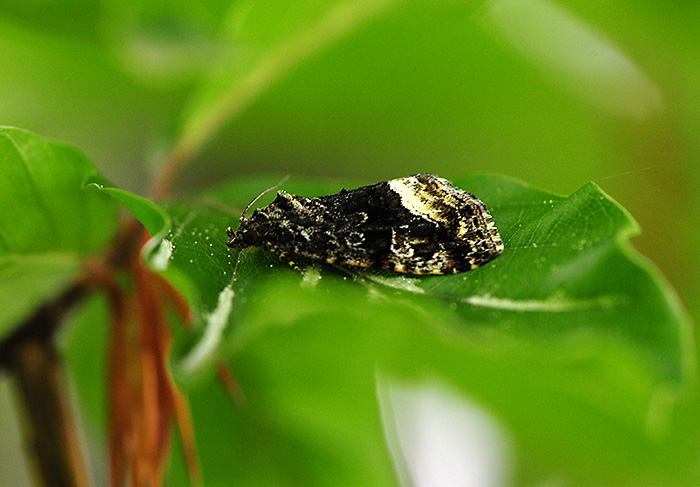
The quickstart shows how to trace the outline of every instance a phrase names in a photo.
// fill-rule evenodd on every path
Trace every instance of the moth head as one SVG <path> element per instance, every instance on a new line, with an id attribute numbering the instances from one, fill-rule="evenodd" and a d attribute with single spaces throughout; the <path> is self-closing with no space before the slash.
<path id="1" fill-rule="evenodd" d="M 261 233 L 257 228 L 257 223 L 255 222 L 257 211 L 254 214 L 252 218 L 247 218 L 246 215 L 248 211 L 257 200 L 268 192 L 276 189 L 284 183 L 290 177 L 288 176 L 281 180 L 278 184 L 263 191 L 247 205 L 239 219 L 240 223 L 238 229 L 234 232 L 229 226 L 227 233 L 229 239 L 226 243 L 229 247 L 240 250 L 243 250 L 260 245 L 261 239 Z"/>
<path id="2" fill-rule="evenodd" d="M 258 231 L 254 228 L 246 228 L 240 233 L 239 238 L 240 244 L 248 248 L 256 246 L 260 243 L 260 235 Z"/>
<path id="3" fill-rule="evenodd" d="M 229 226 L 227 233 L 230 239 L 225 243 L 230 247 L 239 250 L 245 250 L 259 245 L 261 241 L 261 234 L 255 223 L 251 224 L 248 219 L 243 219 L 242 217 L 240 227 L 234 232 Z"/>

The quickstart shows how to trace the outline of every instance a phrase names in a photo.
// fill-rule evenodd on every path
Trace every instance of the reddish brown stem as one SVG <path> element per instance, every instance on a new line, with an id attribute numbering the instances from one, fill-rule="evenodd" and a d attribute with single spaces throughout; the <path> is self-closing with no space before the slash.
<path id="1" fill-rule="evenodd" d="M 53 334 L 60 324 L 66 312 L 83 299 L 89 289 L 97 287 L 107 291 L 111 297 L 118 329 L 112 332 L 119 334 L 124 321 L 124 303 L 113 281 L 117 271 L 131 267 L 138 257 L 145 233 L 141 224 L 130 215 L 121 224 L 115 238 L 98 265 L 88 265 L 85 275 L 56 299 L 39 308 L 36 313 L 0 342 L 0 369 L 5 368 L 15 373 L 27 415 L 26 433 L 32 445 L 34 456 L 43 484 L 48 487 L 70 486 L 79 487 L 90 485 L 84 466 L 64 387 L 65 383 L 61 366 L 53 347 Z M 153 185 L 151 195 L 161 198 L 169 195 L 183 163 L 190 155 L 175 150 L 163 162 L 160 173 Z M 174 398 L 177 419 L 183 432 L 191 471 L 196 473 L 193 449 L 193 434 L 188 422 L 189 416 L 184 399 L 179 396 Z M 123 475 L 124 458 L 112 457 L 112 472 L 120 486 Z M 175 305 L 183 316 L 187 311 L 187 303 L 175 301 Z M 154 437 L 165 438 L 166 434 L 161 433 Z M 120 357 L 112 355 L 111 363 Z M 121 449 L 111 445 L 113 451 Z M 175 390 L 167 393 L 177 395 Z"/>

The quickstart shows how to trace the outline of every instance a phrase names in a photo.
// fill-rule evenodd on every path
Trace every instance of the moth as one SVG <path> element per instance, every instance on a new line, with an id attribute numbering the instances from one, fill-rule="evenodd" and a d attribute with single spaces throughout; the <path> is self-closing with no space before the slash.
<path id="1" fill-rule="evenodd" d="M 483 265 L 500 255 L 505 247 L 485 205 L 475 196 L 452 185 L 449 181 L 430 174 L 418 174 L 324 196 L 309 198 L 293 195 L 280 190 L 271 205 L 255 210 L 250 218 L 245 216 L 251 203 L 240 218 L 240 224 L 236 231 L 227 229 L 229 247 L 240 250 L 258 247 L 274 253 L 297 269 L 300 264 L 326 263 L 355 270 L 379 269 L 415 275 L 460 273 Z"/>

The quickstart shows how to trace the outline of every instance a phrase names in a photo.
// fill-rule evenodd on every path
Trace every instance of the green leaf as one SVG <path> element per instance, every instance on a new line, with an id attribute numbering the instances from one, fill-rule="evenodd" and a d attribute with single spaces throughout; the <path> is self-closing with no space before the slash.
<path id="1" fill-rule="evenodd" d="M 170 221 L 168 215 L 156 204 L 147 199 L 127 191 L 96 182 L 91 183 L 98 189 L 109 195 L 124 206 L 128 210 L 139 220 L 151 235 L 156 235 L 164 231 L 169 227 Z"/>
<path id="2" fill-rule="evenodd" d="M 93 165 L 82 153 L 68 146 L 47 140 L 24 130 L 5 127 L 0 129 L 0 216 L 0 307 L 3 311 L 0 318 L 0 339 L 40 304 L 53 297 L 75 279 L 86 259 L 101 248 L 114 231 L 118 206 L 111 200 L 93 189 L 84 187 L 87 180 L 97 178 Z"/>
<path id="3" fill-rule="evenodd" d="M 315 279 L 300 276 L 269 253 L 257 250 L 239 253 L 225 247 L 227 226 L 234 226 L 242 208 L 262 190 L 277 183 L 276 178 L 239 182 L 222 188 L 194 202 L 164 205 L 173 223 L 164 240 L 170 252 L 165 272 L 193 303 L 198 321 L 193 332 L 179 331 L 172 361 L 176 377 L 190 392 L 205 478 L 214 483 L 230 478 L 257 480 L 262 469 L 271 484 L 325 485 L 338 472 L 350 473 L 341 485 L 391 484 L 394 473 L 378 418 L 377 373 L 397 384 L 413 384 L 433 378 L 453 385 L 462 396 L 471 398 L 506 428 L 508 442 L 514 444 L 518 478 L 537 478 L 538 472 L 561 473 L 572 485 L 585 478 L 594 483 L 672 472 L 685 458 L 678 449 L 686 432 L 676 421 L 687 400 L 695 360 L 688 321 L 674 295 L 651 264 L 632 249 L 627 239 L 639 229 L 627 213 L 592 183 L 564 198 L 500 177 L 475 176 L 454 181 L 458 186 L 476 194 L 488 205 L 506 245 L 503 255 L 483 267 L 460 275 L 416 277 L 364 272 L 362 281 L 328 267 Z M 215 360 L 227 360 L 235 374 L 248 407 L 220 415 L 226 403 L 213 379 Z M 340 184 L 290 181 L 284 185 L 286 191 L 311 197 L 340 190 Z M 232 467 L 219 462 L 222 457 L 238 459 Z M 179 475 L 176 461 L 171 472 L 174 484 Z M 591 461 L 601 468 L 593 475 L 588 469 Z M 273 198 L 267 194 L 258 205 Z"/>

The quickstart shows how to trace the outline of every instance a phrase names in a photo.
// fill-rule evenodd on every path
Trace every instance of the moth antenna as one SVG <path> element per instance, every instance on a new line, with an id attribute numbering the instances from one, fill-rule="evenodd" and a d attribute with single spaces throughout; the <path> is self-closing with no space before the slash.
<path id="1" fill-rule="evenodd" d="M 285 177 L 275 185 L 263 191 L 255 198 L 248 204 L 240 218 L 242 220 L 245 216 L 250 207 L 259 199 L 267 193 L 274 190 L 278 188 L 287 181 L 291 177 L 288 175 Z"/>

